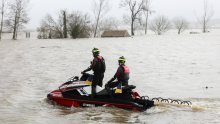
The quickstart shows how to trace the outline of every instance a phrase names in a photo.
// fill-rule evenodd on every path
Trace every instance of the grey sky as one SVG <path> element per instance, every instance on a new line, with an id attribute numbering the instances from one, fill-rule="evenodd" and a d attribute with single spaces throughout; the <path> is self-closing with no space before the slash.
<path id="1" fill-rule="evenodd" d="M 86 12 L 90 14 L 92 14 L 91 10 L 92 6 L 92 1 L 94 0 L 30 0 L 29 10 L 30 22 L 27 27 L 30 28 L 34 28 L 38 27 L 42 18 L 48 13 L 54 15 L 55 15 L 62 9 L 66 9 L 69 11 L 81 11 Z M 195 21 L 196 19 L 195 15 L 199 16 L 202 11 L 203 4 L 203 0 L 153 0 L 152 7 L 156 12 L 153 16 L 160 15 L 165 15 L 172 19 L 173 18 L 177 16 L 182 16 L 186 18 L 191 21 Z M 111 9 L 107 16 L 118 18 L 120 18 L 126 13 L 126 9 L 125 8 L 121 8 L 120 9 L 119 4 L 122 0 L 109 0 L 110 7 Z M 220 18 L 220 0 L 208 0 L 210 5 L 214 11 L 214 15 L 213 18 Z"/>

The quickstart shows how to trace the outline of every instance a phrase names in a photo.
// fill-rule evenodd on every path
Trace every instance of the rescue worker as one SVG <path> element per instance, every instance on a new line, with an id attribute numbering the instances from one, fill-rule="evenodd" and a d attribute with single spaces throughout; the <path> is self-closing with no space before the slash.
<path id="1" fill-rule="evenodd" d="M 105 87 L 109 93 L 110 88 L 113 88 L 119 86 L 117 85 L 126 86 L 128 85 L 129 75 L 130 72 L 128 67 L 125 65 L 126 59 L 125 60 L 124 56 L 123 56 L 119 58 L 118 62 L 119 66 L 116 73 L 115 74 L 113 78 L 109 80 L 105 86 Z M 113 82 L 116 78 L 117 78 L 117 81 Z"/>
<path id="2" fill-rule="evenodd" d="M 94 48 L 92 51 L 94 59 L 93 60 L 91 63 L 91 65 L 85 70 L 81 72 L 82 74 L 88 71 L 93 70 L 94 74 L 92 84 L 92 97 L 95 97 L 96 93 L 96 87 L 98 84 L 101 88 L 103 84 L 104 73 L 106 69 L 105 61 L 103 57 L 100 54 L 100 50 L 98 48 Z"/>

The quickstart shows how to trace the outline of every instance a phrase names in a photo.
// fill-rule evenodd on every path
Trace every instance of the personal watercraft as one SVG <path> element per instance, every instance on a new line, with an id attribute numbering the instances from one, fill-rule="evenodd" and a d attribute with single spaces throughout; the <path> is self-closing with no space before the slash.
<path id="1" fill-rule="evenodd" d="M 76 76 L 75 76 L 71 78 L 66 82 L 61 85 L 58 89 L 53 91 L 47 95 L 47 98 L 51 101 L 57 104 L 63 106 L 72 107 L 92 107 L 103 106 L 112 107 L 112 106 L 125 109 L 129 109 L 133 110 L 144 111 L 149 108 L 153 106 L 154 106 L 154 101 L 146 99 L 144 96 L 142 97 L 135 91 L 134 90 L 136 87 L 132 85 L 127 85 L 129 86 L 122 87 L 122 93 L 115 93 L 116 89 L 110 89 L 110 91 L 105 88 L 103 89 L 97 85 L 96 90 L 97 93 L 95 97 L 92 97 L 91 92 L 92 75 L 85 73 L 80 77 Z"/>

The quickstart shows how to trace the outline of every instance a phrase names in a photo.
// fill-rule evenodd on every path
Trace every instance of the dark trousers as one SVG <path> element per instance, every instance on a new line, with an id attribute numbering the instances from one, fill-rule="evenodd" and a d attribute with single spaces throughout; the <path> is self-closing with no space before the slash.
<path id="1" fill-rule="evenodd" d="M 117 82 L 112 82 L 106 85 L 107 87 L 112 88 L 117 87 L 118 86 L 120 82 L 122 82 L 122 86 L 127 86 L 128 85 L 128 81 L 122 81 L 124 82 L 120 81 L 115 81 Z"/>
<path id="2" fill-rule="evenodd" d="M 112 82 L 106 85 L 106 87 L 111 88 L 117 87 L 119 84 L 119 82 L 117 80 L 116 82 Z"/>
<path id="3" fill-rule="evenodd" d="M 108 84 L 107 83 L 105 87 L 109 95 L 112 97 L 111 88 L 114 88 L 118 86 L 120 82 L 123 82 L 121 81 L 114 81 L 116 82 L 112 82 Z M 122 86 L 127 86 L 128 85 L 128 81 L 124 81 L 122 84 Z"/>
<path id="4" fill-rule="evenodd" d="M 94 74 L 92 84 L 92 96 L 95 96 L 96 94 L 96 87 L 97 85 L 101 87 L 102 87 L 103 83 L 104 74 Z"/>

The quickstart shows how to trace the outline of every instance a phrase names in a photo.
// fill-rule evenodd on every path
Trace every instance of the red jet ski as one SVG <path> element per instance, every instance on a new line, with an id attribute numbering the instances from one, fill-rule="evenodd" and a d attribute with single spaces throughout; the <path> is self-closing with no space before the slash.
<path id="1" fill-rule="evenodd" d="M 85 73 L 84 73 L 80 79 L 76 76 L 71 78 L 66 82 L 59 87 L 58 89 L 53 91 L 47 95 L 47 98 L 51 101 L 57 104 L 63 106 L 72 107 L 90 107 L 105 106 L 110 107 L 112 106 L 125 109 L 129 109 L 133 110 L 144 111 L 149 108 L 153 106 L 154 106 L 154 101 L 147 99 L 147 97 L 142 97 L 136 92 L 134 90 L 136 87 L 132 85 L 127 85 L 129 86 L 122 87 L 122 93 L 115 93 L 116 89 L 107 90 L 104 88 L 103 90 L 101 87 L 97 86 L 96 91 L 97 93 L 95 97 L 91 97 L 91 87 L 92 75 Z"/>

